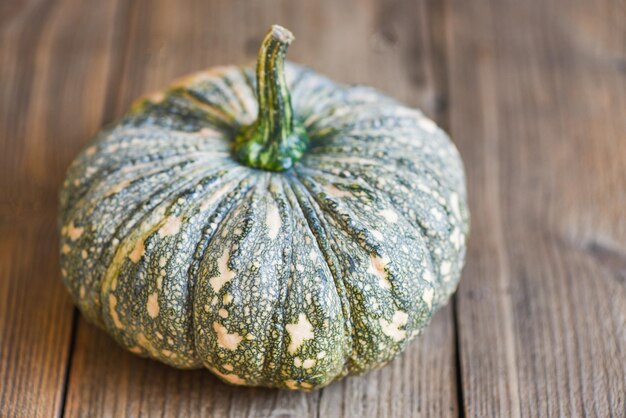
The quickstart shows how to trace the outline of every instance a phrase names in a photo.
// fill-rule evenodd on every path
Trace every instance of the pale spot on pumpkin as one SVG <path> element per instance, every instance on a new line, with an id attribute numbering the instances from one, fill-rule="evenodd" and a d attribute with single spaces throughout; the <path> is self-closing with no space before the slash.
<path id="1" fill-rule="evenodd" d="M 307 389 L 308 389 L 312 388 L 312 384 L 311 384 L 307 382 L 301 382 L 301 387 Z"/>
<path id="2" fill-rule="evenodd" d="M 161 227 L 158 231 L 159 236 L 162 238 L 178 234 L 180 231 L 182 223 L 180 217 L 173 216 L 169 216 L 166 221 Z"/>
<path id="3" fill-rule="evenodd" d="M 393 316 L 391 321 L 389 322 L 383 318 L 378 319 L 384 334 L 390 337 L 397 342 L 402 341 L 406 336 L 406 331 L 398 328 L 405 326 L 407 322 L 408 316 L 405 312 L 401 311 L 396 311 Z"/>
<path id="4" fill-rule="evenodd" d="M 162 349 L 161 352 L 164 356 L 169 357 L 173 354 L 172 353 L 171 351 L 166 349 Z"/>
<path id="5" fill-rule="evenodd" d="M 257 338 L 252 334 L 248 334 L 246 337 L 247 340 L 254 340 Z"/>
<path id="6" fill-rule="evenodd" d="M 223 368 L 228 371 L 233 371 L 234 368 L 233 367 L 231 364 L 226 364 L 222 365 Z"/>
<path id="7" fill-rule="evenodd" d="M 73 181 L 74 186 L 79 186 L 80 184 L 80 180 L 76 179 Z"/>
<path id="8" fill-rule="evenodd" d="M 433 282 L 434 278 L 429 269 L 425 270 L 422 277 L 423 277 L 423 279 L 429 282 Z"/>
<path id="9" fill-rule="evenodd" d="M 161 256 L 159 260 L 159 267 L 163 267 L 165 266 L 167 262 L 167 258 L 165 256 Z"/>
<path id="10" fill-rule="evenodd" d="M 81 299 L 84 299 L 86 290 L 85 289 L 84 285 L 81 285 L 79 289 L 79 295 Z"/>
<path id="11" fill-rule="evenodd" d="M 294 365 L 297 367 L 301 367 L 302 365 L 302 361 L 299 357 L 295 357 L 294 360 Z"/>
<path id="12" fill-rule="evenodd" d="M 146 307 L 146 309 L 148 313 L 151 318 L 156 318 L 159 314 L 160 309 L 158 301 L 158 293 L 153 293 L 149 295 L 148 296 Z"/>
<path id="13" fill-rule="evenodd" d="M 432 189 L 426 185 L 424 184 L 418 184 L 417 187 L 420 190 L 425 193 L 429 195 L 434 195 L 434 193 Z"/>
<path id="14" fill-rule="evenodd" d="M 218 275 L 209 279 L 209 282 L 215 293 L 218 293 L 225 284 L 230 281 L 235 277 L 235 273 L 228 267 L 228 263 L 229 257 L 228 249 L 224 249 L 222 256 L 217 260 L 219 274 Z"/>
<path id="15" fill-rule="evenodd" d="M 381 232 L 377 230 L 371 230 L 372 237 L 373 235 L 377 240 L 382 241 L 383 241 L 384 238 Z"/>
<path id="16" fill-rule="evenodd" d="M 211 369 L 212 372 L 223 379 L 224 380 L 232 384 L 239 385 L 245 385 L 246 381 L 238 376 L 234 374 L 226 374 L 222 373 L 217 370 L 213 369 Z"/>
<path id="17" fill-rule="evenodd" d="M 321 359 L 325 358 L 326 354 L 326 352 L 324 351 L 322 351 L 318 353 L 317 356 L 318 359 Z"/>
<path id="18" fill-rule="evenodd" d="M 440 271 L 442 275 L 446 275 L 450 274 L 451 270 L 451 263 L 448 261 L 443 261 L 441 264 Z"/>
<path id="19" fill-rule="evenodd" d="M 344 191 L 339 189 L 335 186 L 332 184 L 328 184 L 323 186 L 327 194 L 333 197 L 337 198 L 348 197 L 352 196 L 352 193 L 348 191 Z"/>
<path id="20" fill-rule="evenodd" d="M 227 318 L 229 314 L 227 310 L 223 308 L 222 308 L 218 310 L 218 315 L 223 318 Z"/>
<path id="21" fill-rule="evenodd" d="M 93 167 L 87 167 L 85 171 L 86 176 L 91 176 L 97 172 L 97 168 Z"/>
<path id="22" fill-rule="evenodd" d="M 158 276 L 156 280 L 157 289 L 160 290 L 162 289 L 163 276 Z"/>
<path id="23" fill-rule="evenodd" d="M 289 380 L 285 381 L 285 384 L 288 388 L 293 390 L 298 389 L 298 382 L 294 380 Z"/>
<path id="24" fill-rule="evenodd" d="M 452 243 L 456 248 L 460 248 L 462 246 L 463 242 L 463 235 L 458 227 L 455 227 L 450 237 L 450 240 Z"/>
<path id="25" fill-rule="evenodd" d="M 451 208 L 454 215 L 458 220 L 461 220 L 462 216 L 461 215 L 460 208 L 459 195 L 456 193 L 452 193 L 450 196 L 450 208 Z"/>
<path id="26" fill-rule="evenodd" d="M 145 251 L 145 246 L 143 240 L 144 239 L 138 239 L 133 249 L 129 255 L 128 256 L 130 260 L 134 263 L 138 263 L 142 256 L 144 255 Z"/>
<path id="27" fill-rule="evenodd" d="M 119 329 L 124 329 L 124 325 L 121 322 L 119 318 L 118 314 L 116 310 L 117 300 L 114 294 L 109 294 L 109 308 L 111 316 L 115 326 Z"/>
<path id="28" fill-rule="evenodd" d="M 162 92 L 156 92 L 147 96 L 146 99 L 153 103 L 158 103 L 162 102 L 165 98 L 165 94 Z"/>
<path id="29" fill-rule="evenodd" d="M 69 237 L 71 241 L 75 241 L 82 235 L 84 231 L 84 227 L 76 227 L 73 222 L 67 226 L 66 229 L 66 233 L 68 237 Z"/>
<path id="30" fill-rule="evenodd" d="M 294 354 L 306 340 L 314 338 L 313 328 L 311 324 L 304 313 L 300 313 L 298 317 L 298 321 L 295 323 L 286 325 L 286 330 L 288 331 L 290 338 L 290 343 L 288 347 L 289 353 Z"/>
<path id="31" fill-rule="evenodd" d="M 129 352 L 130 351 L 136 354 L 140 354 L 142 353 L 142 349 L 141 348 L 137 346 L 132 346 L 134 347 L 129 348 Z"/>
<path id="32" fill-rule="evenodd" d="M 270 239 L 276 238 L 281 227 L 281 222 L 280 213 L 278 209 L 273 202 L 268 205 L 266 217 L 266 223 L 268 230 L 268 235 Z"/>
<path id="33" fill-rule="evenodd" d="M 387 221 L 391 223 L 396 223 L 398 220 L 398 216 L 396 212 L 391 209 L 384 209 L 379 212 L 382 217 Z"/>
<path id="34" fill-rule="evenodd" d="M 229 293 L 225 293 L 223 297 L 223 304 L 226 305 L 230 304 L 232 302 L 233 298 L 233 296 Z"/>
<path id="35" fill-rule="evenodd" d="M 436 220 L 442 220 L 443 218 L 443 214 L 436 208 L 432 208 L 430 211 L 430 212 Z"/>
<path id="36" fill-rule="evenodd" d="M 71 250 L 70 246 L 67 244 L 63 244 L 62 248 L 61 250 L 62 254 L 68 254 Z"/>
<path id="37" fill-rule="evenodd" d="M 213 322 L 213 328 L 217 335 L 218 345 L 222 348 L 227 349 L 232 351 L 237 349 L 239 344 L 243 339 L 238 333 L 228 333 L 227 329 L 222 325 L 217 322 Z"/>
<path id="38" fill-rule="evenodd" d="M 307 359 L 302 362 L 302 366 L 303 368 L 308 369 L 314 367 L 316 360 L 314 359 Z"/>
<path id="39" fill-rule="evenodd" d="M 422 297 L 423 301 L 427 304 L 429 308 L 433 306 L 432 305 L 434 294 L 434 290 L 431 288 L 427 288 L 423 293 Z"/>
<path id="40" fill-rule="evenodd" d="M 96 148 L 95 146 L 91 146 L 86 149 L 85 154 L 88 156 L 93 156 L 96 152 Z"/>
<path id="41" fill-rule="evenodd" d="M 86 250 L 82 250 L 81 253 L 82 260 L 83 259 L 87 259 L 88 255 L 87 251 Z"/>
<path id="42" fill-rule="evenodd" d="M 372 255 L 370 255 L 370 265 L 368 268 L 367 272 L 374 275 L 378 277 L 380 286 L 386 289 L 388 289 L 392 286 L 387 277 L 387 274 L 385 270 L 389 263 L 387 259 Z"/>
<path id="43" fill-rule="evenodd" d="M 425 130 L 430 133 L 432 133 L 436 132 L 438 128 L 436 124 L 431 120 L 427 118 L 423 117 L 419 121 L 420 126 Z"/>
<path id="44" fill-rule="evenodd" d="M 312 248 L 309 254 L 309 257 L 311 261 L 315 262 L 317 260 L 318 256 L 317 252 L 313 249 Z"/>

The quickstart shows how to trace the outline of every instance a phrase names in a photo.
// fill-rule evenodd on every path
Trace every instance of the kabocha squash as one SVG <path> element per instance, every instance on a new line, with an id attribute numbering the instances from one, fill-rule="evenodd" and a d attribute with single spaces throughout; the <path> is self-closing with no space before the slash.
<path id="1" fill-rule="evenodd" d="M 405 107 L 369 87 L 340 85 L 301 66 L 284 62 L 285 51 L 293 38 L 288 30 L 274 25 L 262 43 L 255 73 L 253 68 L 223 67 L 191 75 L 163 91 L 137 102 L 118 123 L 101 132 L 70 166 L 60 197 L 60 249 L 63 280 L 84 316 L 107 331 L 126 349 L 179 368 L 206 368 L 231 384 L 309 390 L 321 387 L 342 376 L 360 373 L 386 364 L 424 329 L 435 310 L 445 303 L 457 285 L 464 258 L 468 219 L 462 161 L 446 134 L 420 112 Z"/>

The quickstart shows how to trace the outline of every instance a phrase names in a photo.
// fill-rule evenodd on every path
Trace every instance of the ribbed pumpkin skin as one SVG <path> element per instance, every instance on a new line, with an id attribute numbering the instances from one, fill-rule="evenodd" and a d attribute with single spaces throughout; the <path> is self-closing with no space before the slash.
<path id="1" fill-rule="evenodd" d="M 303 122 L 311 141 L 304 157 L 286 172 L 272 172 L 248 168 L 233 158 L 231 142 L 240 129 L 256 120 L 255 73 L 252 68 L 224 67 L 193 75 L 160 93 L 138 102 L 120 122 L 98 134 L 95 140 L 71 165 L 61 194 L 60 237 L 62 276 L 78 307 L 89 320 L 103 328 L 128 350 L 180 368 L 206 367 L 228 383 L 309 390 L 323 386 L 339 377 L 363 372 L 387 363 L 424 329 L 435 310 L 445 303 L 457 285 L 464 258 L 468 221 L 463 166 L 456 150 L 444 132 L 417 110 L 409 109 L 370 88 L 341 86 L 301 66 L 285 65 L 294 113 Z"/>

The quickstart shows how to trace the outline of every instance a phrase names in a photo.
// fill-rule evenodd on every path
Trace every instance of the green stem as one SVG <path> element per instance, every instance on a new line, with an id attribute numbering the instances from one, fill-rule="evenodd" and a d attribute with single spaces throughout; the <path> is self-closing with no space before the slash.
<path id="1" fill-rule="evenodd" d="M 258 116 L 256 121 L 241 132 L 235 140 L 235 151 L 239 160 L 248 166 L 272 171 L 283 171 L 288 169 L 301 158 L 308 144 L 308 136 L 303 126 L 294 116 L 284 72 L 284 58 L 288 47 L 294 38 L 290 31 L 278 25 L 273 25 L 263 41 L 259 51 L 256 71 L 257 83 Z"/>

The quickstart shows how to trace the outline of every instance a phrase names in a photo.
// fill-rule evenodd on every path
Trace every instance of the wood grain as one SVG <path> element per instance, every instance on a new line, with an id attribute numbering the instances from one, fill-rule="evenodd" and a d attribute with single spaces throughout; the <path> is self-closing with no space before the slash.
<path id="1" fill-rule="evenodd" d="M 451 0 L 448 11 L 451 129 L 468 167 L 470 204 L 474 216 L 467 268 L 457 296 L 463 388 L 463 410 L 467 416 L 578 416 L 619 417 L 626 416 L 626 288 L 623 274 L 626 257 L 626 188 L 626 71 L 626 9 L 624 1 L 475 1 Z"/>
<path id="2" fill-rule="evenodd" d="M 279 23 L 294 29 L 296 40 L 289 52 L 289 60 L 304 63 L 343 82 L 371 84 L 412 105 L 419 105 L 432 114 L 438 113 L 441 56 L 435 61 L 432 47 L 435 37 L 443 38 L 443 32 L 428 26 L 430 5 L 423 1 L 365 2 L 334 2 L 276 1 L 248 2 L 186 1 L 173 8 L 171 1 L 134 2 L 129 14 L 126 46 L 112 118 L 123 114 L 133 99 L 154 90 L 187 73 L 215 65 L 254 62 L 261 39 L 270 24 Z M 257 389 L 234 388 L 221 383 L 205 371 L 188 372 L 178 371 L 124 352 L 103 333 L 80 319 L 76 345 L 72 360 L 65 411 L 67 416 L 199 416 L 260 417 L 271 416 L 316 417 L 457 416 L 457 396 L 454 335 L 452 309 L 448 307 L 438 314 L 428 331 L 400 358 L 388 367 L 363 377 L 347 379 L 315 393 L 307 394 Z"/>
<path id="3" fill-rule="evenodd" d="M 65 0 L 3 3 L 0 21 L 0 416 L 51 417 L 61 414 L 66 373 L 70 351 L 73 309 L 66 291 L 60 283 L 56 228 L 57 191 L 66 167 L 82 142 L 99 128 L 104 104 L 110 41 L 115 2 L 93 3 L 81 7 L 81 1 Z"/>
<path id="4" fill-rule="evenodd" d="M 577 416 L 626 417 L 626 122 L 626 3 L 622 0 L 525 0 L 358 0 L 167 1 L 163 0 L 113 1 L 33 0 L 0 3 L 0 416 L 58 416 L 365 417 L 488 416 L 525 417 Z M 55 225 L 57 192 L 68 163 L 100 127 L 122 115 L 134 98 L 157 89 L 178 76 L 214 65 L 252 62 L 265 29 L 274 22 L 293 28 L 296 38 L 288 57 L 344 82 L 371 84 L 408 104 L 421 107 L 451 131 L 467 166 L 472 224 L 468 261 L 455 303 L 439 312 L 425 334 L 391 365 L 368 375 L 346 379 L 312 394 L 229 387 L 205 371 L 178 371 L 123 351 L 109 337 L 77 316 L 59 279 Z"/>

